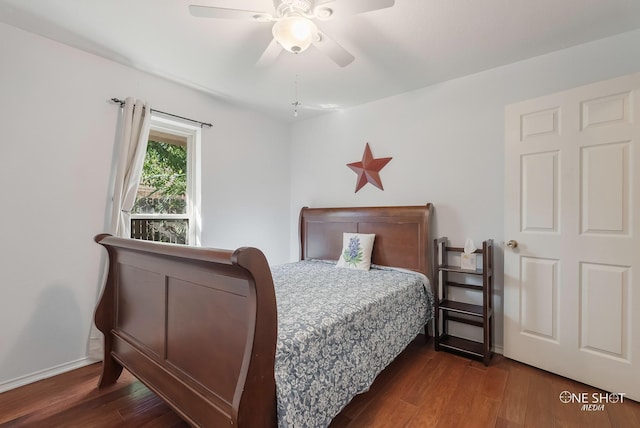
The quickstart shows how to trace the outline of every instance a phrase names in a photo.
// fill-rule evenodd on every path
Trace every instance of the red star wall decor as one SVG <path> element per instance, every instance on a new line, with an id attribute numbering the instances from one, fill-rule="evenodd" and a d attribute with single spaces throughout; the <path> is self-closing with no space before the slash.
<path id="1" fill-rule="evenodd" d="M 365 184 L 370 183 L 384 191 L 379 173 L 379 171 L 392 159 L 391 157 L 374 159 L 368 142 L 367 142 L 363 156 L 361 161 L 347 164 L 348 167 L 358 174 L 358 177 L 355 192 L 357 193 Z"/>

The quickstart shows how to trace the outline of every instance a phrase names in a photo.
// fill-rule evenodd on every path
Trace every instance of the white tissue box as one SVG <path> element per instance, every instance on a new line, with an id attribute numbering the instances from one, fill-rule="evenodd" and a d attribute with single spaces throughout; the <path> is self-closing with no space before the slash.
<path id="1" fill-rule="evenodd" d="M 477 254 L 471 253 L 472 254 L 465 253 L 461 253 L 461 269 L 474 270 L 478 269 L 477 268 Z"/>

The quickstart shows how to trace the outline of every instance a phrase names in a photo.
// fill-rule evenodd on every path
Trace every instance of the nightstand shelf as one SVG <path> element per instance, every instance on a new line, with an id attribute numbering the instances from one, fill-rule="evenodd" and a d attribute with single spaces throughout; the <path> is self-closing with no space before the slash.
<path id="1" fill-rule="evenodd" d="M 493 311 L 491 298 L 493 285 L 493 240 L 487 240 L 482 243 L 482 249 L 474 251 L 482 261 L 482 267 L 474 269 L 463 269 L 459 266 L 448 264 L 449 253 L 464 253 L 464 248 L 447 246 L 447 237 L 434 240 L 436 263 L 435 289 L 437 294 L 435 304 L 435 351 L 445 350 L 481 360 L 487 366 L 491 357 Z M 479 342 L 456 336 L 450 333 L 449 322 L 466 324 L 482 329 L 483 341 Z M 449 288 L 457 288 L 471 290 L 471 294 L 476 294 L 480 304 L 473 304 L 455 300 Z M 456 274 L 456 281 L 449 281 L 449 274 Z M 479 276 L 482 282 L 477 284 Z M 474 281 L 469 279 L 475 277 Z"/>
<path id="2" fill-rule="evenodd" d="M 439 308 L 444 311 L 448 311 L 466 315 L 477 316 L 483 316 L 483 306 L 454 301 L 448 300 L 443 300 L 439 302 Z"/>
<path id="3" fill-rule="evenodd" d="M 443 271 L 459 273 L 465 274 L 476 275 L 483 275 L 483 273 L 482 269 L 471 270 L 467 269 L 462 269 L 458 266 L 452 266 L 446 265 L 448 266 L 439 266 L 438 269 Z"/>
<path id="4" fill-rule="evenodd" d="M 470 354 L 477 358 L 484 358 L 484 347 L 482 343 L 458 337 L 447 335 L 443 335 L 440 339 L 440 347 L 457 353 Z"/>

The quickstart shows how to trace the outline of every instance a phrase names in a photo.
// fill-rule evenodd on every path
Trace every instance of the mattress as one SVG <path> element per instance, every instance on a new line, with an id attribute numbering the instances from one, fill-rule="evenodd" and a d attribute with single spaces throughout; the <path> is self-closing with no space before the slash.
<path id="1" fill-rule="evenodd" d="M 278 337 L 276 351 L 275 373 L 278 420 L 279 427 L 326 427 L 354 396 L 368 389 L 376 377 L 415 337 L 433 315 L 433 297 L 426 277 L 418 273 L 375 266 L 370 271 L 336 268 L 334 263 L 319 261 L 302 261 L 272 267 L 278 313 Z"/>

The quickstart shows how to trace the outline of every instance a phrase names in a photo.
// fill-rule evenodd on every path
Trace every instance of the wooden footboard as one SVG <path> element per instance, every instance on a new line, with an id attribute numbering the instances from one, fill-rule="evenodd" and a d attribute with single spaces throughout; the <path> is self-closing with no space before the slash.
<path id="1" fill-rule="evenodd" d="M 272 427 L 276 425 L 276 404 L 274 370 L 277 329 L 276 304 L 272 276 L 263 253 L 254 248 L 241 248 L 235 251 L 205 249 L 117 238 L 109 235 L 99 235 L 94 239 L 108 250 L 109 270 L 106 285 L 95 314 L 96 325 L 105 335 L 105 352 L 100 387 L 114 383 L 124 367 L 160 396 L 191 425 L 206 427 Z"/>

